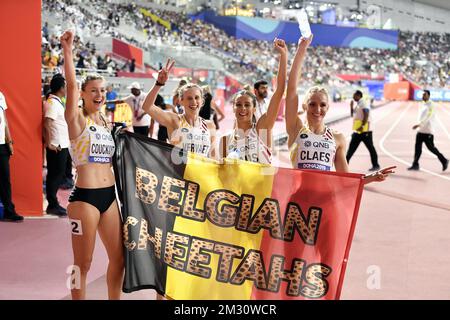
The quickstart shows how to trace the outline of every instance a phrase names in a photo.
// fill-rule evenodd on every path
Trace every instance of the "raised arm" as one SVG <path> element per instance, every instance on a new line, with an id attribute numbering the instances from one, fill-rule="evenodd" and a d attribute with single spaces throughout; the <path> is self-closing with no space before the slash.
<path id="1" fill-rule="evenodd" d="M 84 128 L 85 122 L 84 118 L 78 107 L 79 92 L 76 80 L 75 68 L 73 61 L 73 43 L 74 35 L 72 31 L 68 30 L 63 33 L 60 39 L 64 56 L 64 68 L 67 88 L 66 92 L 66 100 L 65 119 L 68 125 L 69 131 L 69 135 L 71 139 L 78 137 Z"/>
<path id="2" fill-rule="evenodd" d="M 267 111 L 258 121 L 257 128 L 260 129 L 272 129 L 275 123 L 279 110 L 282 97 L 286 88 L 287 64 L 287 48 L 284 40 L 275 38 L 274 43 L 274 47 L 280 55 L 279 62 L 277 80 L 277 86 L 275 91 L 270 101 Z"/>
<path id="3" fill-rule="evenodd" d="M 299 43 L 291 68 L 288 80 L 286 102 L 286 111 L 285 115 L 286 121 L 286 129 L 288 134 L 291 139 L 297 135 L 298 131 L 302 128 L 303 124 L 298 116 L 298 106 L 297 85 L 299 81 L 301 74 L 301 69 L 306 53 L 307 49 L 311 42 L 313 37 L 312 35 L 308 38 L 300 38 Z"/>
<path id="4" fill-rule="evenodd" d="M 158 72 L 158 76 L 157 80 L 148 94 L 142 106 L 142 109 L 160 124 L 169 128 L 173 130 L 177 127 L 176 123 L 179 119 L 177 115 L 171 112 L 167 112 L 158 107 L 154 105 L 156 97 L 159 92 L 161 87 L 165 84 L 168 79 L 168 75 L 173 66 L 175 62 L 174 60 L 168 59 L 165 67 Z"/>

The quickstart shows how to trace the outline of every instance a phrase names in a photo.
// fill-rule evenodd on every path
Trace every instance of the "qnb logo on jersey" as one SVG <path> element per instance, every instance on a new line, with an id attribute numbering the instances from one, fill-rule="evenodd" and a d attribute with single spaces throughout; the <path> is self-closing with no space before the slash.
<path id="1" fill-rule="evenodd" d="M 330 148 L 329 143 L 323 142 L 316 142 L 318 141 L 313 142 L 309 141 L 305 141 L 304 144 L 305 147 L 308 148 L 312 146 L 316 148 L 321 148 L 328 149 Z"/>
<path id="2" fill-rule="evenodd" d="M 305 139 L 309 137 L 308 136 L 307 134 L 301 134 L 300 137 L 301 139 Z"/>
<path id="3" fill-rule="evenodd" d="M 93 126 L 90 126 L 89 129 L 90 131 L 95 132 L 98 130 Z"/>
<path id="4" fill-rule="evenodd" d="M 323 148 L 328 149 L 330 148 L 328 143 L 324 142 L 316 142 L 318 141 L 312 143 L 313 147 L 319 148 Z"/>
<path id="5" fill-rule="evenodd" d="M 239 144 L 236 147 L 240 152 L 244 152 L 252 150 L 256 150 L 258 147 L 259 146 L 255 143 L 251 143 L 243 145 Z"/>
<path id="6" fill-rule="evenodd" d="M 188 128 L 187 128 L 181 128 L 181 132 L 185 133 L 190 131 L 189 130 Z"/>
<path id="7" fill-rule="evenodd" d="M 204 142 L 209 140 L 209 137 L 205 135 L 192 133 L 188 133 L 186 136 L 188 140 L 200 141 Z"/>

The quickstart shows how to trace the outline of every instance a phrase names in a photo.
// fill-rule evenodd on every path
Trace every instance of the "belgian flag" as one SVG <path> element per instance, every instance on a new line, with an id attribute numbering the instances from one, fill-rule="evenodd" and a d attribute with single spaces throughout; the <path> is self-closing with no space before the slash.
<path id="1" fill-rule="evenodd" d="M 115 170 L 122 211 L 125 258 L 125 276 L 123 291 L 128 292 L 151 288 L 171 299 L 339 299 L 363 187 L 362 175 L 289 169 L 233 160 L 221 163 L 190 154 L 183 154 L 182 150 L 167 144 L 124 131 L 116 136 Z"/>

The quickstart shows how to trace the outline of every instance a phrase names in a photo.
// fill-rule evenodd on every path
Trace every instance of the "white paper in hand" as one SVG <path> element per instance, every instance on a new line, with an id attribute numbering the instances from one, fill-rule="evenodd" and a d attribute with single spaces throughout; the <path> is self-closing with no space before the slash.
<path id="1" fill-rule="evenodd" d="M 299 27 L 302 37 L 307 38 L 309 38 L 311 35 L 311 31 L 306 10 L 303 7 L 298 14 L 297 16 L 297 20 L 299 25 Z"/>

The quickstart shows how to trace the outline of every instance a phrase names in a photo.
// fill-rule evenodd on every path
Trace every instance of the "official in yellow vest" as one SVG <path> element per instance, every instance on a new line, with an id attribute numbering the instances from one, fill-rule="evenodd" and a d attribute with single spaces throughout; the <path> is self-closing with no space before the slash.
<path id="1" fill-rule="evenodd" d="M 353 132 L 348 151 L 346 157 L 348 163 L 361 142 L 363 142 L 367 148 L 370 154 L 372 164 L 372 168 L 369 169 L 369 171 L 375 171 L 380 169 L 378 161 L 378 157 L 377 153 L 373 144 L 373 140 L 372 133 L 370 126 L 370 106 L 363 98 L 363 94 L 360 90 L 356 90 L 353 96 L 353 99 L 350 104 L 351 114 L 354 120 L 353 123 Z"/>

